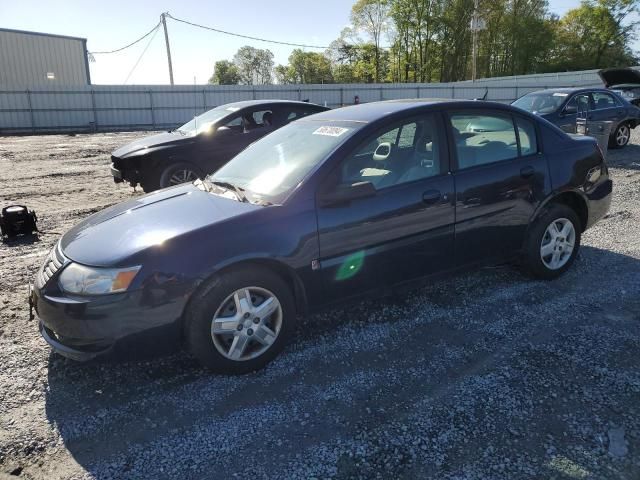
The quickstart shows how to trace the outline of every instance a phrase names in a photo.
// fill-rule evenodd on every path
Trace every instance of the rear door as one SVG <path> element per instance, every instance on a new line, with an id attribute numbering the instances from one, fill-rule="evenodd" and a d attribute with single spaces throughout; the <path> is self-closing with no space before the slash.
<path id="1" fill-rule="evenodd" d="M 599 91 L 593 91 L 591 95 L 594 107 L 593 111 L 591 112 L 592 120 L 599 121 L 610 121 L 614 122 L 613 129 L 626 118 L 626 110 L 618 99 L 611 93 Z"/>
<path id="2" fill-rule="evenodd" d="M 385 127 L 366 140 L 342 161 L 323 184 L 319 193 L 360 182 L 371 182 L 375 187 L 375 195 L 336 205 L 317 204 L 321 273 L 328 298 L 346 297 L 450 268 L 453 264 L 453 179 L 449 172 L 447 148 L 443 122 L 439 114 L 430 113 Z"/>
<path id="3" fill-rule="evenodd" d="M 454 172 L 456 193 L 455 256 L 457 265 L 463 265 L 508 257 L 521 248 L 530 218 L 550 187 L 546 157 L 540 152 L 536 124 L 531 119 L 505 111 L 472 109 L 449 112 L 448 120 L 452 131 L 450 145 L 455 159 Z"/>

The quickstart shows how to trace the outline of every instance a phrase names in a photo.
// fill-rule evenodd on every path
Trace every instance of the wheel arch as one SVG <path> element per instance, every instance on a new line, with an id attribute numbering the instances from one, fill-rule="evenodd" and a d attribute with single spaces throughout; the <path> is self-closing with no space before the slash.
<path id="1" fill-rule="evenodd" d="M 250 259 L 244 259 L 231 263 L 225 265 L 211 273 L 206 277 L 201 280 L 190 296 L 185 305 L 181 317 L 180 322 L 184 325 L 185 314 L 194 300 L 209 284 L 214 278 L 234 269 L 239 268 L 257 267 L 262 268 L 278 275 L 290 288 L 294 299 L 296 310 L 296 314 L 305 314 L 307 311 L 307 299 L 306 290 L 302 281 L 294 269 L 279 261 L 271 258 L 252 258 Z"/>
<path id="2" fill-rule="evenodd" d="M 530 225 L 534 223 L 539 217 L 546 207 L 552 204 L 560 204 L 565 205 L 573 209 L 576 213 L 581 223 L 581 233 L 585 231 L 588 225 L 588 205 L 584 194 L 575 190 L 568 190 L 566 191 L 558 192 L 551 196 L 541 203 L 534 214 Z"/>

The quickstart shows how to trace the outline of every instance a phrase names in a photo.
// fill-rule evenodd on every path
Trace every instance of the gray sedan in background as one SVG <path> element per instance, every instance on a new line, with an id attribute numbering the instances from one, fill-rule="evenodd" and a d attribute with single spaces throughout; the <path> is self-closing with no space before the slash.
<path id="1" fill-rule="evenodd" d="M 538 91 L 526 94 L 511 104 L 515 106 L 529 112 L 539 115 L 569 133 L 576 133 L 576 121 L 579 115 L 593 121 L 613 121 L 609 144 L 609 148 L 622 148 L 629 142 L 631 130 L 640 123 L 640 109 L 610 90 L 599 88 L 559 88 Z"/>

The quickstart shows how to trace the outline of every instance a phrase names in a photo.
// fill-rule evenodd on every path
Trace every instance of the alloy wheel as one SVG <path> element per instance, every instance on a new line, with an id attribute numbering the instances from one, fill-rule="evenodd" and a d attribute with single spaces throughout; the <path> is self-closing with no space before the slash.
<path id="1" fill-rule="evenodd" d="M 540 256 L 543 263 L 546 267 L 552 270 L 557 270 L 563 267 L 570 259 L 574 249 L 576 237 L 575 227 L 571 221 L 565 218 L 558 218 L 549 224 L 543 236 L 540 249 Z"/>
<path id="2" fill-rule="evenodd" d="M 196 173 L 190 170 L 186 169 L 180 169 L 172 174 L 169 180 L 169 185 L 172 186 L 184 183 L 191 182 L 195 181 L 198 177 Z"/>
<path id="3" fill-rule="evenodd" d="M 630 137 L 630 131 L 629 127 L 625 124 L 619 126 L 616 132 L 616 137 L 615 137 L 617 145 L 623 147 L 621 146 L 625 146 L 628 142 Z"/>
<path id="4" fill-rule="evenodd" d="M 283 316 L 282 307 L 276 296 L 268 290 L 260 287 L 247 287 L 237 290 L 226 298 L 216 312 L 211 322 L 211 334 L 214 345 L 218 352 L 227 358 L 237 361 L 246 361 L 257 357 L 263 354 L 272 346 L 281 330 Z"/>

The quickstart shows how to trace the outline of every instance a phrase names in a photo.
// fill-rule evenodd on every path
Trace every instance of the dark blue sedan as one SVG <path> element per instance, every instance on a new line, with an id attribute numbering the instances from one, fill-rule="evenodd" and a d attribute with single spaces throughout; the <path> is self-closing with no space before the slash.
<path id="1" fill-rule="evenodd" d="M 558 88 L 538 91 L 526 94 L 511 104 L 515 106 L 529 112 L 539 115 L 569 133 L 576 133 L 576 120 L 579 115 L 594 121 L 613 121 L 610 137 L 609 148 L 622 148 L 629 142 L 631 130 L 635 128 L 640 122 L 640 109 L 610 90 L 599 88 Z"/>
<path id="2" fill-rule="evenodd" d="M 445 101 L 396 101 L 364 104 L 321 113 L 291 123 L 251 145 L 215 173 L 201 180 L 136 198 L 94 214 L 67 232 L 48 256 L 36 279 L 30 300 L 39 317 L 42 336 L 58 353 L 83 361 L 145 338 L 167 338 L 180 342 L 205 365 L 216 371 L 240 373 L 260 368 L 277 355 L 293 334 L 298 316 L 335 303 L 412 282 L 486 264 L 516 260 L 535 278 L 555 279 L 571 267 L 579 249 L 581 234 L 609 210 L 612 186 L 607 167 L 595 140 L 589 137 L 572 138 L 553 125 L 519 109 L 495 102 Z M 486 130 L 474 128 L 478 124 L 492 125 Z"/>

